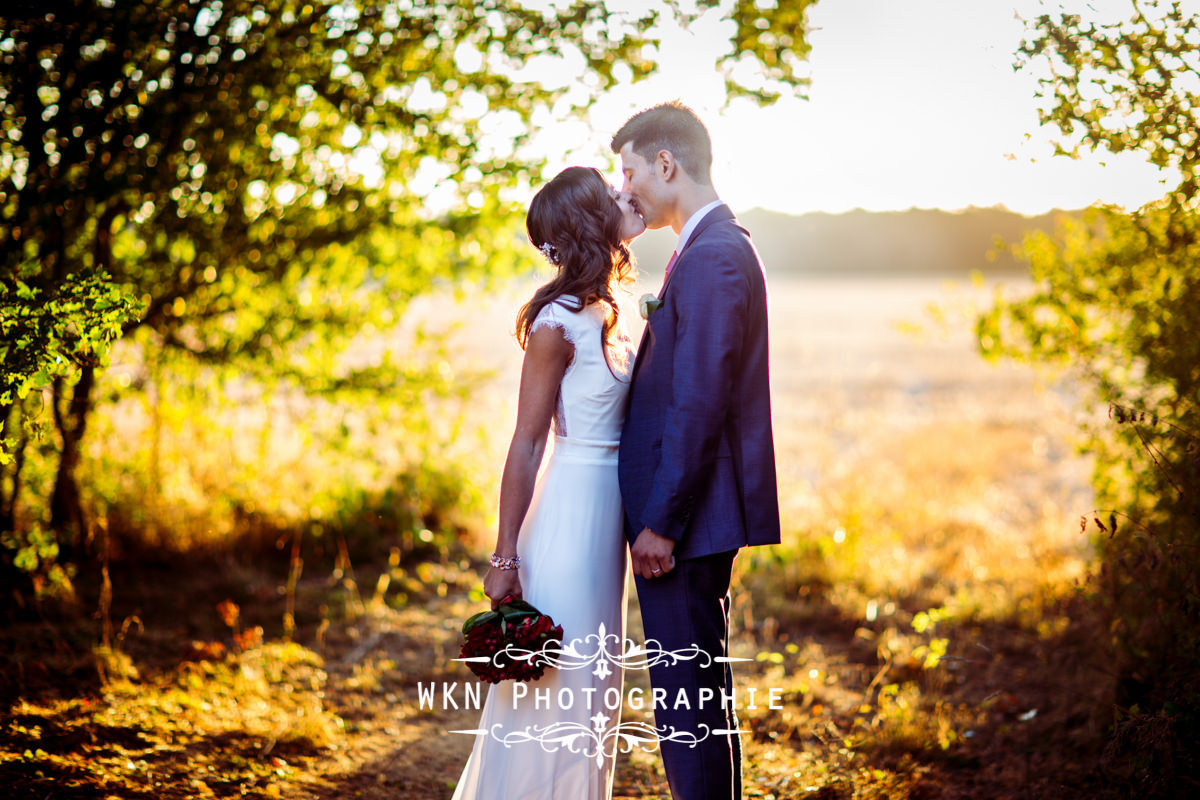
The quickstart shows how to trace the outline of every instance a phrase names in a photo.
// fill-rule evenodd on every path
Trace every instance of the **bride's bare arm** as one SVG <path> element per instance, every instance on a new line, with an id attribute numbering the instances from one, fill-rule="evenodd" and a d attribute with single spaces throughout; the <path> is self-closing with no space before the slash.
<path id="1" fill-rule="evenodd" d="M 573 355 L 574 346 L 565 340 L 561 331 L 553 327 L 541 327 L 532 333 L 527 342 L 521 376 L 516 427 L 508 452 L 502 477 L 499 508 L 499 528 L 495 553 L 503 558 L 517 555 L 517 541 L 520 528 L 531 501 L 536 475 L 542 459 L 560 382 Z M 493 567 L 489 569 L 484 581 L 485 594 L 491 599 L 493 609 L 506 597 L 521 598 L 522 593 L 517 570 L 501 570 Z"/>

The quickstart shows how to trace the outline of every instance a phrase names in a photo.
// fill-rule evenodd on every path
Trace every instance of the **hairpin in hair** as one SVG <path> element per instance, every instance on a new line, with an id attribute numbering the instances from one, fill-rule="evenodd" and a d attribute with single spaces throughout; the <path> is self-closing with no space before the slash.
<path id="1" fill-rule="evenodd" d="M 551 264 L 558 265 L 558 251 L 556 247 L 548 242 L 544 242 L 539 248 L 544 255 Z"/>

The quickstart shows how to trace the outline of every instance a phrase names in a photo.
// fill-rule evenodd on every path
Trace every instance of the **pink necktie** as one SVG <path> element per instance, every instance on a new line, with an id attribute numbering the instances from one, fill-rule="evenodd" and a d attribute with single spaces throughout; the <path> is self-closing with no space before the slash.
<path id="1" fill-rule="evenodd" d="M 664 285 L 667 278 L 668 278 L 677 258 L 677 253 L 673 251 L 666 267 L 664 275 Z"/>

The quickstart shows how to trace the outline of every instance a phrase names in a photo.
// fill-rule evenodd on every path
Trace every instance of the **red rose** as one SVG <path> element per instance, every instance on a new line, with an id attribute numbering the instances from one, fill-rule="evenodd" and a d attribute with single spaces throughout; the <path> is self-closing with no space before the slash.
<path id="1" fill-rule="evenodd" d="M 508 679 L 519 681 L 537 680 L 545 673 L 546 661 L 541 652 L 549 642 L 561 643 L 562 627 L 554 625 L 553 620 L 525 601 L 506 601 L 493 611 L 482 612 L 469 618 L 463 626 L 464 639 L 459 658 L 488 657 L 488 661 L 468 662 L 468 666 L 480 679 L 493 683 Z M 515 650 L 529 651 L 529 655 L 512 657 L 504 652 L 509 645 Z"/>

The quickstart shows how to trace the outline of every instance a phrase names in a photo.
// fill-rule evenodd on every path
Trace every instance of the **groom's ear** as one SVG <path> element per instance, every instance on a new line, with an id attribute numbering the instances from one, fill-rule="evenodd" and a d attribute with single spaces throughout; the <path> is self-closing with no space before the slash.
<path id="1" fill-rule="evenodd" d="M 669 181 L 675 176 L 678 165 L 671 151 L 663 149 L 659 151 L 654 162 L 654 169 L 663 181 Z"/>

